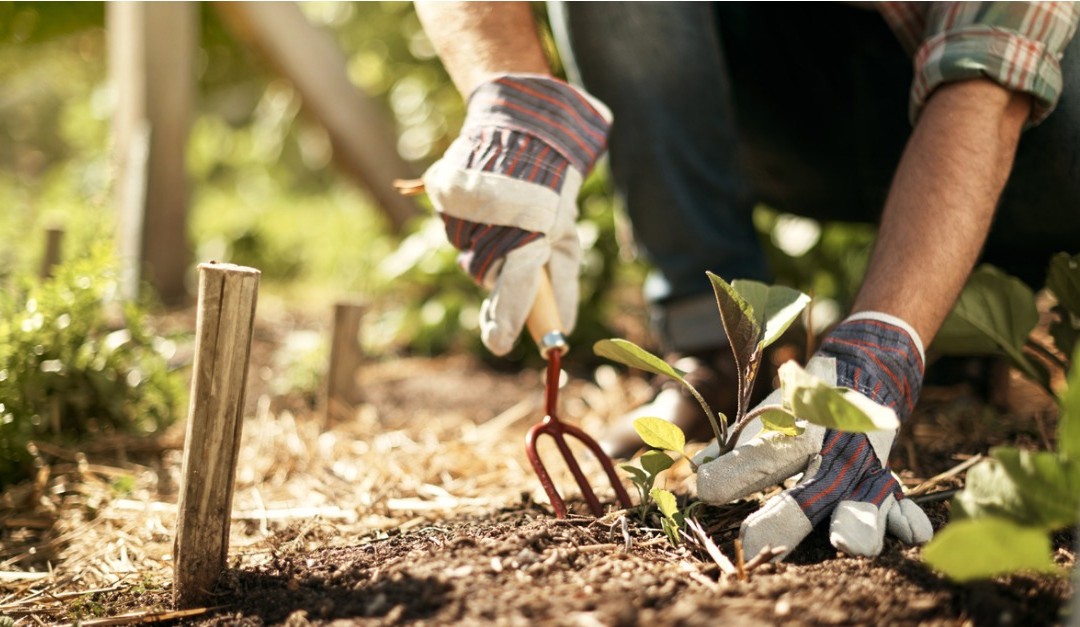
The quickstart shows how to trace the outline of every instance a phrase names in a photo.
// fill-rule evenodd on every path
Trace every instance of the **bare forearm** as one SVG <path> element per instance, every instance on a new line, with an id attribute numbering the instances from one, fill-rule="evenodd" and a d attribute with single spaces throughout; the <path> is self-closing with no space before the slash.
<path id="1" fill-rule="evenodd" d="M 987 80 L 975 80 L 941 86 L 928 101 L 903 154 L 883 212 L 878 238 L 854 311 L 877 310 L 897 316 L 911 324 L 926 344 L 932 340 L 959 295 L 984 243 L 999 198 L 1011 169 L 1020 132 L 1030 110 L 1030 97 L 1006 90 Z"/>
<path id="2" fill-rule="evenodd" d="M 550 68 L 539 39 L 531 6 L 526 2 L 415 2 L 416 12 L 428 36 L 460 93 L 466 98 L 476 86 L 497 74 L 508 73 L 525 73 L 550 74 Z"/>

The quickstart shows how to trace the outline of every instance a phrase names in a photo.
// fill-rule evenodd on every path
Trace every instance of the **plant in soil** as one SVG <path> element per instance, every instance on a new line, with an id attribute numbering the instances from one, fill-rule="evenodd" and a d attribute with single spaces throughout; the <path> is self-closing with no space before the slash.
<path id="1" fill-rule="evenodd" d="M 1053 561 L 1051 534 L 1080 524 L 1080 368 L 1067 366 L 1080 358 L 1080 349 L 1076 345 L 1080 307 L 1080 258 L 1061 253 L 1052 259 L 1046 284 L 1058 303 L 1051 309 L 1058 317 L 1049 330 L 1058 351 L 1073 358 L 1065 361 L 1030 336 L 1038 317 L 1033 292 L 1020 281 L 986 265 L 974 273 L 943 332 L 942 345 L 948 349 L 959 347 L 1006 356 L 1012 365 L 1057 398 L 1060 410 L 1055 449 L 1042 452 L 1009 447 L 992 448 L 989 459 L 968 470 L 965 488 L 953 499 L 953 520 L 927 545 L 923 556 L 929 564 L 957 581 L 977 580 L 1024 570 L 1063 574 Z M 1051 387 L 1049 368 L 1068 370 L 1065 389 L 1057 395 Z"/>
<path id="2" fill-rule="evenodd" d="M 863 401 L 861 396 L 853 391 L 825 384 L 792 361 L 779 368 L 783 402 L 749 409 L 750 396 L 760 369 L 764 349 L 779 339 L 809 303 L 810 297 L 794 289 L 782 286 L 771 286 L 755 281 L 737 280 L 730 284 L 715 274 L 707 273 L 713 287 L 723 326 L 734 354 L 738 375 L 738 400 L 736 417 L 730 423 L 726 415 L 713 411 L 701 395 L 685 378 L 685 373 L 633 343 L 622 339 L 601 340 L 594 345 L 594 353 L 622 364 L 674 379 L 683 385 L 700 404 L 711 424 L 721 455 L 733 449 L 742 430 L 755 419 L 759 419 L 766 431 L 776 431 L 793 436 L 802 433 L 801 420 L 840 430 L 858 432 L 897 427 L 894 413 Z M 645 431 L 659 430 L 658 420 L 645 423 Z M 659 443 L 654 446 L 682 454 L 680 450 Z"/>
<path id="3" fill-rule="evenodd" d="M 597 354 L 623 364 L 675 379 L 682 384 L 699 403 L 711 422 L 721 456 L 733 449 L 742 430 L 755 419 L 760 420 L 764 429 L 795 437 L 803 432 L 802 420 L 836 429 L 860 432 L 899 427 L 894 412 L 872 403 L 854 391 L 828 385 L 807 372 L 794 362 L 785 363 L 779 370 L 782 391 L 781 404 L 762 405 L 752 410 L 748 409 L 750 394 L 759 371 L 764 349 L 778 339 L 809 303 L 809 297 L 794 289 L 751 281 L 736 281 L 731 284 L 709 272 L 722 322 L 734 354 L 738 372 L 738 405 L 735 420 L 729 424 L 727 416 L 712 409 L 697 390 L 685 379 L 685 373 L 631 342 L 619 339 L 602 340 L 593 347 Z M 651 449 L 638 458 L 638 465 L 624 464 L 619 466 L 630 475 L 640 497 L 639 517 L 643 522 L 648 515 L 650 501 L 658 507 L 662 528 L 672 544 L 677 545 L 691 515 L 689 511 L 679 511 L 675 494 L 655 486 L 656 477 L 684 457 L 696 473 L 698 465 L 684 453 L 686 438 L 680 428 L 658 417 L 643 417 L 635 420 L 634 429 Z M 706 457 L 702 464 L 716 458 Z"/>

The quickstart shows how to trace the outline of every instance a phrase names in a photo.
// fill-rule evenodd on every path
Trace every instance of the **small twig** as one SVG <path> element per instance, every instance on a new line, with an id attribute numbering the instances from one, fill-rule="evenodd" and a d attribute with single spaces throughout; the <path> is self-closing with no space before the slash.
<path id="1" fill-rule="evenodd" d="M 984 458 L 982 454 L 977 454 L 952 468 L 925 481 L 906 493 L 906 496 L 911 497 L 918 496 L 926 493 L 943 481 L 966 471 Z"/>
<path id="2" fill-rule="evenodd" d="M 734 542 L 736 557 L 736 567 L 739 580 L 745 582 L 747 579 L 747 574 L 744 559 L 743 549 L 741 539 L 737 538 Z"/>
<path id="3" fill-rule="evenodd" d="M 625 515 L 619 518 L 620 521 L 621 529 L 624 541 L 624 550 L 628 552 L 632 549 L 632 539 L 629 533 L 628 526 L 628 520 Z"/>
<path id="4" fill-rule="evenodd" d="M 709 556 L 714 561 L 724 574 L 728 575 L 735 574 L 736 568 L 732 563 L 720 550 L 715 543 L 709 536 L 698 521 L 693 518 L 686 519 L 686 526 L 693 534 L 683 533 L 689 539 L 696 540 Z"/>
<path id="5" fill-rule="evenodd" d="M 952 497 L 962 490 L 956 488 L 954 489 L 949 489 L 932 493 L 910 497 L 910 500 L 915 503 L 920 505 L 924 503 L 935 502 L 947 499 Z"/>
<path id="6" fill-rule="evenodd" d="M 103 627 L 120 625 L 143 624 L 176 620 L 199 615 L 226 607 L 220 606 L 195 608 L 186 610 L 168 611 L 145 610 L 117 616 L 98 619 L 84 620 L 68 625 L 72 627 L 77 624 L 86 627 Z"/>
<path id="7" fill-rule="evenodd" d="M 752 558 L 745 565 L 745 571 L 751 572 L 762 565 L 768 562 L 787 551 L 787 547 L 783 546 L 779 547 L 773 547 L 766 545 Z"/>

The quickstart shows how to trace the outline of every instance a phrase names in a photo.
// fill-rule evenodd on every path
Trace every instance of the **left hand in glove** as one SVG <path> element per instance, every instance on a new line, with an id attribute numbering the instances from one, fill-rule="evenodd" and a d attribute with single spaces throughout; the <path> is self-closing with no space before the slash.
<path id="1" fill-rule="evenodd" d="M 698 468 L 698 495 L 705 502 L 720 504 L 775 485 L 800 472 L 804 473 L 797 485 L 775 497 L 743 522 L 741 533 L 745 555 L 753 556 L 766 546 L 787 548 L 781 559 L 793 550 L 816 525 L 831 515 L 830 542 L 847 554 L 869 556 L 880 554 L 886 530 L 908 544 L 926 543 L 934 533 L 924 511 L 903 495 L 900 485 L 886 466 L 896 431 L 878 431 L 865 434 L 841 432 L 810 424 L 796 437 L 773 432 L 761 434 L 760 423 L 747 426 L 734 450 Z M 893 409 L 901 420 L 910 415 L 921 386 L 924 356 L 921 342 L 915 331 L 900 319 L 873 311 L 850 316 L 833 331 L 807 366 L 809 372 L 829 384 L 849 388 L 865 396 L 867 401 Z M 716 456 L 716 445 L 699 453 L 697 460 Z M 779 404 L 779 389 L 763 403 Z"/>

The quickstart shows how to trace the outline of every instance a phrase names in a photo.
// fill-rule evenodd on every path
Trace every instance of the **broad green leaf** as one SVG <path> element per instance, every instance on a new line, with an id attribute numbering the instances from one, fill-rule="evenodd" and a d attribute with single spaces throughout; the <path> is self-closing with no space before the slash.
<path id="1" fill-rule="evenodd" d="M 762 329 L 751 306 L 731 285 L 715 274 L 706 272 L 713 287 L 723 326 L 733 351 L 738 373 L 738 410 L 735 420 L 739 421 L 748 409 L 749 398 L 761 359 L 762 349 Z"/>
<path id="2" fill-rule="evenodd" d="M 653 447 L 677 452 L 682 454 L 685 446 L 685 436 L 681 429 L 672 423 L 660 418 L 650 417 L 643 417 L 635 420 L 633 424 L 634 429 L 646 444 Z"/>
<path id="3" fill-rule="evenodd" d="M 1052 453 L 1024 451 L 1010 448 L 999 448 L 992 451 L 992 458 L 970 469 L 967 474 L 964 490 L 955 497 L 954 511 L 958 517 L 974 518 L 996 516 L 1013 520 L 1019 523 L 1048 530 L 1055 530 L 1074 524 L 1080 514 L 1080 482 L 1076 465 Z"/>
<path id="4" fill-rule="evenodd" d="M 1053 453 L 1042 451 L 1028 451 L 1004 447 L 992 450 L 992 457 L 1002 465 L 1006 473 L 1017 487 L 1028 511 L 1037 513 L 1039 520 L 1035 521 L 1051 529 L 1058 529 L 1074 525 L 1080 518 L 1080 473 L 1076 473 L 1076 465 Z"/>
<path id="5" fill-rule="evenodd" d="M 877 404 L 857 392 L 831 386 L 810 374 L 792 360 L 780 366 L 779 373 L 785 407 L 789 408 L 797 417 L 822 426 L 848 432 L 866 432 L 878 430 L 899 428 L 899 422 L 893 410 Z"/>
<path id="6" fill-rule="evenodd" d="M 630 341 L 621 339 L 607 339 L 596 342 L 593 349 L 595 354 L 625 365 L 643 370 L 652 373 L 672 377 L 687 386 L 684 377 L 686 373 L 673 367 L 660 358 L 654 355 Z"/>
<path id="7" fill-rule="evenodd" d="M 657 505 L 662 515 L 668 518 L 673 518 L 678 512 L 677 502 L 674 494 L 670 491 L 658 488 L 655 488 L 650 491 L 650 496 Z"/>
<path id="8" fill-rule="evenodd" d="M 717 421 L 716 416 L 699 392 L 685 379 L 686 373 L 668 364 L 632 342 L 621 339 L 609 339 L 597 341 L 594 345 L 594 353 L 622 364 L 641 369 L 652 373 L 671 377 L 681 383 L 699 403 L 708 417 L 713 428 L 715 437 L 721 440 L 725 430 Z"/>
<path id="9" fill-rule="evenodd" d="M 762 423 L 763 431 L 773 431 L 782 433 L 789 436 L 798 436 L 805 430 L 796 424 L 796 416 L 780 407 L 776 407 L 767 409 L 758 416 Z"/>
<path id="10" fill-rule="evenodd" d="M 1061 416 L 1059 420 L 1057 436 L 1057 450 L 1060 455 L 1075 464 L 1080 465 L 1080 347 L 1072 356 L 1072 366 L 1067 379 L 1067 386 L 1061 398 Z"/>
<path id="11" fill-rule="evenodd" d="M 783 286 L 770 286 L 760 282 L 748 280 L 736 280 L 731 283 L 733 288 L 752 309 L 756 323 L 763 331 L 760 343 L 763 348 L 772 344 L 789 328 L 810 301 L 809 296 L 795 289 Z"/>
<path id="12" fill-rule="evenodd" d="M 1021 525 L 1003 518 L 989 517 L 979 519 L 955 521 L 947 525 L 923 550 L 924 559 L 931 566 L 957 581 L 962 582 L 987 578 L 1019 571 L 1053 572 L 1057 570 L 1052 560 L 1050 540 L 1045 530 Z"/>
<path id="13" fill-rule="evenodd" d="M 662 451 L 653 450 L 645 453 L 640 457 L 640 463 L 646 472 L 654 476 L 663 471 L 671 467 L 675 462 L 671 457 Z"/>
<path id="14" fill-rule="evenodd" d="M 643 469 L 628 463 L 625 463 L 618 466 L 623 470 L 630 474 L 633 481 L 638 484 L 647 485 L 649 481 L 649 478 Z"/>
<path id="15" fill-rule="evenodd" d="M 946 354 L 1002 354 L 1008 357 L 1011 363 L 1032 379 L 1045 387 L 1049 386 L 1048 372 L 1036 365 L 1023 354 L 1023 347 L 1039 319 L 1033 292 L 1025 284 L 990 265 L 983 265 L 973 272 L 956 304 L 933 343 L 934 348 Z"/>
<path id="16" fill-rule="evenodd" d="M 1075 314 L 1080 314 L 1080 255 L 1071 256 L 1067 253 L 1061 252 L 1052 257 L 1049 265 L 1046 283 L 1046 287 L 1053 292 L 1058 303 Z"/>

